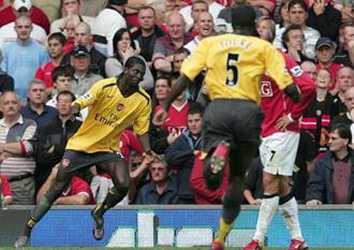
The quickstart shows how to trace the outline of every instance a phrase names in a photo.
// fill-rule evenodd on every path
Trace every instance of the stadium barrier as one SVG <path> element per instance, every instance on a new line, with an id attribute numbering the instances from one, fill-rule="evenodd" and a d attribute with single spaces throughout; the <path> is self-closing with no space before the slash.
<path id="1" fill-rule="evenodd" d="M 128 206 L 114 208 L 105 214 L 105 236 L 102 241 L 95 241 L 92 236 L 92 227 L 93 223 L 89 213 L 93 206 L 55 206 L 50 211 L 34 229 L 31 240 L 31 247 L 145 247 L 168 246 L 180 247 L 209 246 L 217 230 L 221 206 L 189 206 L 177 205 L 175 206 Z M 343 206 L 339 205 L 333 206 L 324 205 L 316 208 L 311 208 L 304 206 L 300 206 L 299 216 L 304 236 L 308 244 L 312 247 L 354 247 L 353 239 L 354 231 L 354 206 Z M 34 206 L 12 206 L 0 211 L 0 246 L 11 246 L 21 230 L 33 207 Z M 254 232 L 258 214 L 258 206 L 243 206 L 241 214 L 227 240 L 227 246 L 238 247 L 243 245 L 250 240 Z M 289 235 L 282 220 L 281 216 L 277 213 L 269 230 L 268 247 L 286 247 L 289 243 Z"/>

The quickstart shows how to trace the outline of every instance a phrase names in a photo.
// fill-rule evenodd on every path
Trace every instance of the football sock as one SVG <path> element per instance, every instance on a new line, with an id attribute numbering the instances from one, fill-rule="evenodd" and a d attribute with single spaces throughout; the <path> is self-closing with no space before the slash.
<path id="1" fill-rule="evenodd" d="M 303 236 L 301 230 L 299 221 L 298 216 L 298 206 L 296 201 L 295 198 L 291 192 L 291 197 L 289 200 L 289 195 L 281 198 L 281 200 L 279 206 L 280 213 L 281 213 L 283 217 L 288 229 L 290 232 L 292 239 L 295 239 L 303 241 Z"/>
<path id="2" fill-rule="evenodd" d="M 225 223 L 225 222 L 222 216 L 220 219 L 219 226 L 219 230 L 218 235 L 215 240 L 219 241 L 220 242 L 224 243 L 226 237 L 229 232 L 232 228 L 233 227 L 233 223 L 229 224 Z"/>
<path id="3" fill-rule="evenodd" d="M 270 224 L 278 207 L 279 203 L 279 198 L 278 194 L 274 194 L 272 195 L 268 194 L 264 194 L 262 202 L 260 207 L 257 224 L 256 231 L 256 232 L 253 239 L 258 240 L 262 245 Z"/>
<path id="4" fill-rule="evenodd" d="M 126 195 L 128 191 L 127 189 L 120 189 L 115 186 L 110 189 L 109 190 L 107 195 L 105 199 L 101 205 L 98 205 L 98 206 L 95 212 L 97 215 L 102 216 L 110 208 L 114 206 L 122 200 Z"/>

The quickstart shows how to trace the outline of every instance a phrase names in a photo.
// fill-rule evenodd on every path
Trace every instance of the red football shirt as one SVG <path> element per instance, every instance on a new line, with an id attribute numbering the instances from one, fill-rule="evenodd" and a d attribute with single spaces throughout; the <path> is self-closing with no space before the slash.
<path id="1" fill-rule="evenodd" d="M 89 184 L 85 181 L 78 177 L 73 177 L 69 189 L 63 192 L 61 196 L 62 197 L 66 197 L 80 194 L 84 194 L 88 196 L 89 197 L 89 201 L 88 204 L 96 204 L 96 202 L 91 191 Z"/>
<path id="2" fill-rule="evenodd" d="M 53 66 L 52 62 L 49 62 L 39 67 L 36 72 L 35 77 L 37 79 L 43 80 L 45 83 L 47 89 L 49 89 L 53 88 L 52 73 L 55 68 L 59 66 Z"/>

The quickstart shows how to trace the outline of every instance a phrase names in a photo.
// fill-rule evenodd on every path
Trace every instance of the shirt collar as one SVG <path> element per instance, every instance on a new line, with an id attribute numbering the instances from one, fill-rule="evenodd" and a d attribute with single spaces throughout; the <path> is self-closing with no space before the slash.
<path id="1" fill-rule="evenodd" d="M 14 124 L 23 124 L 24 120 L 21 114 L 18 119 Z M 8 127 L 7 126 L 5 123 L 5 118 L 1 118 L 3 119 L 0 119 L 0 125 L 4 127 Z"/>

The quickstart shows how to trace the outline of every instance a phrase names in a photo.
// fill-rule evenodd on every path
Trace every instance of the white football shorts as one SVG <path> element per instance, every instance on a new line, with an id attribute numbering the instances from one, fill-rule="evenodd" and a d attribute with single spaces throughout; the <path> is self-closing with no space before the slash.
<path id="1" fill-rule="evenodd" d="M 295 132 L 288 131 L 283 132 L 275 133 L 267 137 L 263 138 L 259 149 L 260 151 L 260 156 L 262 163 L 264 167 L 263 171 L 275 175 L 292 176 L 293 171 L 297 152 L 300 138 L 300 134 Z"/>

